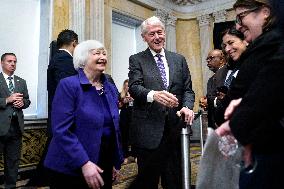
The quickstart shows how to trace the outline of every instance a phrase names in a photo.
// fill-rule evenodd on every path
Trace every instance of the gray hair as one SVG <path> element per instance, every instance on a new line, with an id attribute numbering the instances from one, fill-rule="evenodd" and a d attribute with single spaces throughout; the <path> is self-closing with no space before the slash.
<path id="1" fill-rule="evenodd" d="M 73 58 L 74 68 L 76 69 L 80 68 L 84 68 L 87 63 L 89 56 L 92 50 L 99 49 L 105 49 L 103 44 L 98 41 L 94 40 L 87 40 L 80 43 L 76 46 L 73 54 Z"/>
<path id="2" fill-rule="evenodd" d="M 165 30 L 165 26 L 164 25 L 158 17 L 154 16 L 151 17 L 142 22 L 141 27 L 141 31 L 142 35 L 143 35 L 148 32 L 147 27 L 148 25 L 152 25 L 161 26 L 163 30 Z"/>

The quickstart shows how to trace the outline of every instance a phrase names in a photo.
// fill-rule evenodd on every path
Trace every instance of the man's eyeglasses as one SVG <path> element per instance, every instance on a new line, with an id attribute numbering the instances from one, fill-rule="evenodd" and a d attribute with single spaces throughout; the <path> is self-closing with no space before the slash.
<path id="1" fill-rule="evenodd" d="M 209 62 L 214 59 L 220 56 L 210 56 L 206 58 L 206 61 Z"/>
<path id="2" fill-rule="evenodd" d="M 255 7 L 255 8 L 250 9 L 238 14 L 237 16 L 236 14 L 236 18 L 235 23 L 241 25 L 242 25 L 242 21 L 244 17 L 245 17 L 252 12 L 253 12 L 259 9 L 259 7 Z"/>

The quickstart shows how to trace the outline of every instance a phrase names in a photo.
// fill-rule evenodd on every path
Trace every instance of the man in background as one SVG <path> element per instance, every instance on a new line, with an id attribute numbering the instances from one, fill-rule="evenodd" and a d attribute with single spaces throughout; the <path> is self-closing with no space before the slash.
<path id="1" fill-rule="evenodd" d="M 47 75 L 47 79 L 48 101 L 48 131 L 50 136 L 51 134 L 51 127 L 50 129 L 51 117 L 52 102 L 55 92 L 56 88 L 60 80 L 66 77 L 68 77 L 76 74 L 77 72 L 74 67 L 73 60 L 73 54 L 74 50 L 78 43 L 78 36 L 75 32 L 71 30 L 66 29 L 62 31 L 61 31 L 58 36 L 56 41 L 57 47 L 58 49 L 50 60 L 50 62 L 48 66 Z"/>
<path id="2" fill-rule="evenodd" d="M 24 131 L 24 116 L 22 110 L 28 108 L 30 104 L 29 96 L 26 81 L 18 76 L 14 75 L 16 69 L 17 59 L 15 53 L 4 53 L 1 57 L 1 61 L 2 71 L 0 75 L 0 121 L 1 125 L 0 130 L 0 142 L 3 147 L 4 163 L 4 184 L 6 189 L 15 188 L 17 180 L 19 163 L 21 151 L 22 143 L 22 135 Z"/>
<path id="3" fill-rule="evenodd" d="M 210 127 L 214 129 L 216 128 L 215 124 L 214 113 L 214 101 L 216 97 L 217 93 L 217 89 L 216 76 L 215 74 L 219 68 L 220 68 L 226 63 L 226 59 L 222 51 L 223 50 L 215 49 L 208 53 L 208 55 L 206 59 L 207 65 L 210 71 L 211 70 L 214 74 L 214 75 L 208 79 L 207 86 L 207 93 L 206 97 L 202 97 L 200 100 L 200 106 L 205 110 L 207 110 L 208 123 L 208 127 Z"/>

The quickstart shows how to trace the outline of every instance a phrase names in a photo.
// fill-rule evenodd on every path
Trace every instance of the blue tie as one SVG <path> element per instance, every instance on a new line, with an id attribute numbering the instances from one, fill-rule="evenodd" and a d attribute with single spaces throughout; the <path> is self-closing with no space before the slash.
<path id="1" fill-rule="evenodd" d="M 163 84 L 166 90 L 168 87 L 168 86 L 166 74 L 165 67 L 163 61 L 161 57 L 163 56 L 159 54 L 154 55 L 158 58 L 156 62 L 157 66 L 159 69 L 163 83 Z"/>
<path id="2" fill-rule="evenodd" d="M 8 79 L 9 81 L 8 88 L 11 94 L 12 93 L 14 92 L 14 86 L 12 81 L 13 77 L 9 76 Z"/>

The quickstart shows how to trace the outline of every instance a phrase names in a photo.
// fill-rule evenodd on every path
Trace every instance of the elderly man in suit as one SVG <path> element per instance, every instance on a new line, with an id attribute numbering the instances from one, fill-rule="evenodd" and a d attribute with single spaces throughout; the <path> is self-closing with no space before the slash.
<path id="1" fill-rule="evenodd" d="M 4 53 L 1 57 L 2 72 L 0 75 L 0 121 L 1 125 L 0 130 L 0 142 L 3 146 L 4 164 L 4 182 L 5 188 L 15 188 L 17 179 L 18 169 L 20 156 L 22 141 L 22 134 L 24 130 L 24 117 L 22 109 L 28 108 L 30 104 L 29 96 L 26 81 L 18 76 L 14 75 L 16 68 L 17 59 L 15 53 Z"/>
<path id="2" fill-rule="evenodd" d="M 194 104 L 195 96 L 192 87 L 191 77 L 185 57 L 176 53 L 168 51 L 164 48 L 166 34 L 164 25 L 159 18 L 154 16 L 144 21 L 141 26 L 142 31 L 141 35 L 149 47 L 146 50 L 134 55 L 130 56 L 129 61 L 129 92 L 134 99 L 134 103 L 132 121 L 130 128 L 130 140 L 138 159 L 138 168 L 139 170 L 138 177 L 147 169 L 151 170 L 144 181 L 138 184 L 135 188 L 157 189 L 160 175 L 162 185 L 164 189 L 170 189 L 181 188 L 180 148 L 179 141 L 180 132 L 176 132 L 178 129 L 179 117 L 176 115 L 177 111 L 185 115 L 185 123 L 192 124 L 194 117 L 194 113 L 192 110 Z M 153 156 L 164 144 L 169 142 L 168 139 L 173 133 L 179 135 L 173 138 L 177 139 L 172 148 L 167 148 L 167 157 L 162 158 L 160 162 L 154 161 Z"/>
<path id="3" fill-rule="evenodd" d="M 207 109 L 208 127 L 214 128 L 215 129 L 216 128 L 215 124 L 214 111 L 214 101 L 217 95 L 217 88 L 218 86 L 216 82 L 222 78 L 217 78 L 215 73 L 225 64 L 226 64 L 226 59 L 221 49 L 212 49 L 208 54 L 207 59 L 206 57 L 207 66 L 214 74 L 208 79 L 207 84 L 207 92 L 206 97 L 201 97 L 200 102 L 200 106 L 205 109 Z"/>

